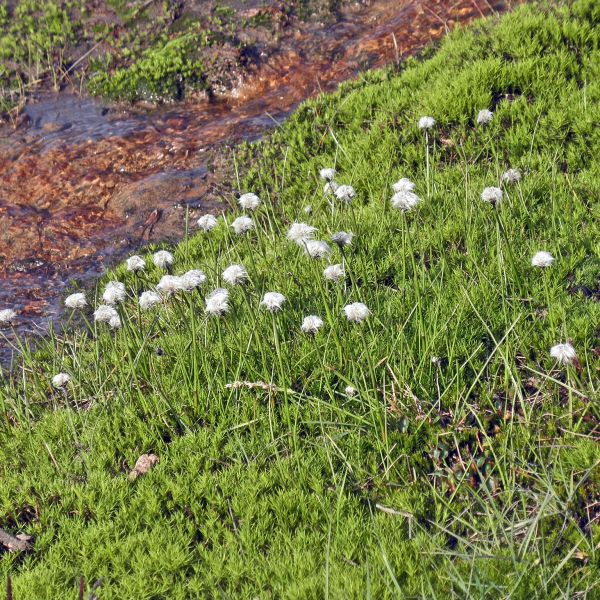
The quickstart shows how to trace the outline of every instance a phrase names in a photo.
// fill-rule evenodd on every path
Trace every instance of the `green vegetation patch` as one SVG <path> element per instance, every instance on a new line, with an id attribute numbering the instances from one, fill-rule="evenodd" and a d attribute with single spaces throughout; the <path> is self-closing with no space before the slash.
<path id="1" fill-rule="evenodd" d="M 600 133 L 600 13 L 595 0 L 580 0 L 563 6 L 536 4 L 451 34 L 431 59 L 373 73 L 305 104 L 265 143 L 236 148 L 232 186 L 259 195 L 259 206 L 242 211 L 231 197 L 232 211 L 173 249 L 173 265 L 156 266 L 149 252 L 144 270 L 133 274 L 123 264 L 106 278 L 124 284 L 86 294 L 89 306 L 77 311 L 90 323 L 49 338 L 34 354 L 27 352 L 0 388 L 0 528 L 32 536 L 30 552 L 2 554 L 0 572 L 13 578 L 14 598 L 73 597 L 81 575 L 100 598 L 595 598 L 600 592 L 600 464 L 598 387 L 600 302 Z M 335 182 L 356 190 L 351 203 L 326 193 L 318 174 L 323 167 L 336 168 Z M 316 228 L 312 238 L 328 245 L 296 243 L 287 236 L 294 221 Z M 134 481 L 128 475 L 143 453 L 154 453 L 161 461 Z M 178 277 L 192 268 L 204 271 L 192 292 L 178 290 Z M 163 299 L 140 306 L 138 296 L 161 282 Z M 232 286 L 231 264 L 244 265 L 249 279 Z M 332 237 L 339 231 L 354 233 L 350 244 L 337 246 Z M 104 294 L 116 307 L 93 316 Z M 301 330 L 305 318 L 315 315 L 314 335 Z M 430 115 L 437 122 L 427 130 L 419 128 L 419 118 Z M 333 265 L 344 274 L 327 279 L 323 269 Z M 69 374 L 69 382 L 52 379 L 59 373 Z"/>

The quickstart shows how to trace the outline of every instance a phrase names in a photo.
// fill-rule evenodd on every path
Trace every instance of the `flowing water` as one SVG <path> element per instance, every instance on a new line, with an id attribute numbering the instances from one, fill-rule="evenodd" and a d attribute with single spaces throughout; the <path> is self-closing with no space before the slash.
<path id="1" fill-rule="evenodd" d="M 98 100 L 67 93 L 45 97 L 27 107 L 23 124 L 13 130 L 0 130 L 0 308 L 13 307 L 19 312 L 19 328 L 26 332 L 41 331 L 60 313 L 60 297 L 73 280 L 81 284 L 144 243 L 178 239 L 184 231 L 187 212 L 190 219 L 208 209 L 219 210 L 219 182 L 207 167 L 207 156 L 221 145 L 256 139 L 280 123 L 303 100 L 328 89 L 368 68 L 378 67 L 417 52 L 457 24 L 508 8 L 502 0 L 372 0 L 368 5 L 348 10 L 337 24 L 327 27 L 298 30 L 284 38 L 280 50 L 252 73 L 230 95 L 209 100 L 195 100 L 153 108 L 109 106 Z"/>

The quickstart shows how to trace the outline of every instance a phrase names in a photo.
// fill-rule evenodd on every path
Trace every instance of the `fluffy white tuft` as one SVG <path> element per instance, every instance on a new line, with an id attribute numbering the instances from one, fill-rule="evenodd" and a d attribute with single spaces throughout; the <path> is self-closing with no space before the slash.
<path id="1" fill-rule="evenodd" d="M 99 305 L 94 313 L 94 318 L 96 322 L 103 323 L 108 323 L 111 328 L 115 329 L 121 327 L 121 321 L 119 316 L 115 308 L 111 306 L 107 305 Z"/>
<path id="2" fill-rule="evenodd" d="M 340 264 L 336 264 L 328 266 L 324 270 L 324 275 L 326 279 L 332 281 L 336 282 L 345 277 L 345 272 L 343 266 Z"/>
<path id="3" fill-rule="evenodd" d="M 419 119 L 418 124 L 419 129 L 426 130 L 432 128 L 436 123 L 435 119 L 433 117 L 429 116 L 424 116 Z"/>
<path id="4" fill-rule="evenodd" d="M 554 346 L 550 349 L 550 355 L 554 358 L 561 364 L 567 365 L 570 364 L 574 364 L 577 360 L 577 355 L 575 350 L 573 346 L 569 343 L 562 343 Z"/>
<path id="5" fill-rule="evenodd" d="M 351 232 L 340 231 L 333 234 L 331 238 L 332 242 L 335 244 L 341 249 L 351 244 L 353 237 L 353 233 Z"/>
<path id="6" fill-rule="evenodd" d="M 531 261 L 531 265 L 535 267 L 542 267 L 540 268 L 550 267 L 553 263 L 555 259 L 549 252 L 545 251 L 538 251 L 533 257 Z"/>
<path id="7" fill-rule="evenodd" d="M 323 241 L 317 240 L 308 240 L 305 244 L 305 248 L 308 255 L 312 258 L 316 259 L 320 259 L 328 256 L 331 250 L 327 243 Z"/>
<path id="8" fill-rule="evenodd" d="M 144 270 L 146 265 L 145 261 L 141 256 L 135 255 L 128 258 L 126 262 L 126 267 L 128 271 L 133 272 L 138 272 Z"/>
<path id="9" fill-rule="evenodd" d="M 522 175 L 519 169 L 515 169 L 511 168 L 504 172 L 501 177 L 502 182 L 506 183 L 515 184 L 521 180 Z"/>
<path id="10" fill-rule="evenodd" d="M 253 211 L 259 206 L 260 202 L 260 198 L 256 194 L 252 193 L 245 193 L 240 197 L 238 201 L 238 205 L 244 210 Z"/>
<path id="11" fill-rule="evenodd" d="M 248 279 L 248 274 L 245 268 L 241 265 L 237 264 L 233 264 L 226 268 L 223 272 L 222 277 L 224 281 L 230 285 L 234 286 L 244 284 Z"/>
<path id="12" fill-rule="evenodd" d="M 283 294 L 276 292 L 266 292 L 263 297 L 260 304 L 268 310 L 272 312 L 276 312 L 281 310 L 286 300 L 285 296 Z"/>
<path id="13" fill-rule="evenodd" d="M 161 300 L 161 296 L 157 292 L 151 291 L 144 291 L 140 296 L 138 300 L 140 308 L 143 310 L 148 310 L 160 304 Z"/>
<path id="14" fill-rule="evenodd" d="M 200 217 L 197 222 L 197 226 L 204 232 L 209 232 L 217 226 L 217 218 L 211 214 L 207 214 Z"/>
<path id="15" fill-rule="evenodd" d="M 486 187 L 481 194 L 481 199 L 485 202 L 487 202 L 493 205 L 497 204 L 501 202 L 503 198 L 503 193 L 501 189 L 497 187 Z"/>
<path id="16" fill-rule="evenodd" d="M 394 192 L 410 192 L 414 191 L 415 187 L 415 183 L 407 178 L 402 178 L 392 185 L 392 187 Z"/>
<path id="17" fill-rule="evenodd" d="M 290 227 L 287 233 L 287 239 L 296 243 L 303 246 L 310 240 L 312 239 L 314 235 L 317 230 L 317 228 L 302 222 L 294 222 Z"/>
<path id="18" fill-rule="evenodd" d="M 323 320 L 319 317 L 314 315 L 309 315 L 304 318 L 302 323 L 301 328 L 304 333 L 311 334 L 316 334 L 323 325 L 324 324 Z"/>
<path id="19" fill-rule="evenodd" d="M 71 376 L 66 373 L 59 373 L 52 377 L 52 385 L 56 388 L 62 388 L 70 382 Z"/>
<path id="20" fill-rule="evenodd" d="M 230 226 L 234 230 L 235 234 L 239 235 L 244 234 L 254 228 L 254 223 L 252 219 L 246 216 L 240 216 L 233 221 Z"/>
<path id="21" fill-rule="evenodd" d="M 16 320 L 17 314 L 13 309 L 4 309 L 0 311 L 0 325 L 11 324 Z"/>
<path id="22" fill-rule="evenodd" d="M 483 125 L 487 124 L 492 121 L 492 120 L 494 116 L 492 112 L 491 111 L 487 109 L 482 109 L 484 110 L 480 110 L 477 116 L 477 122 L 479 125 Z"/>
<path id="23" fill-rule="evenodd" d="M 183 284 L 182 277 L 178 276 L 168 275 L 164 275 L 160 280 L 156 287 L 160 291 L 163 296 L 169 296 L 173 294 L 183 290 Z"/>
<path id="24" fill-rule="evenodd" d="M 75 293 L 66 297 L 65 302 L 65 306 L 72 309 L 81 309 L 87 306 L 87 302 L 84 293 Z"/>
<path id="25" fill-rule="evenodd" d="M 324 168 L 322 169 L 321 169 L 319 174 L 322 180 L 329 182 L 333 181 L 335 179 L 336 171 L 334 168 Z"/>
<path id="26" fill-rule="evenodd" d="M 204 272 L 196 269 L 192 269 L 187 272 L 180 277 L 181 281 L 181 288 L 185 291 L 190 292 L 199 287 L 206 281 L 206 276 Z"/>
<path id="27" fill-rule="evenodd" d="M 153 256 L 153 262 L 157 267 L 162 269 L 166 269 L 173 264 L 174 260 L 173 255 L 169 252 L 165 250 L 161 250 L 156 252 Z"/>
<path id="28" fill-rule="evenodd" d="M 335 194 L 339 187 L 340 187 L 338 183 L 334 181 L 330 181 L 325 184 L 323 188 L 323 192 L 325 196 L 330 196 L 334 194 Z"/>
<path id="29" fill-rule="evenodd" d="M 356 302 L 346 305 L 344 308 L 344 312 L 348 320 L 352 322 L 358 323 L 362 323 L 371 313 L 371 312 L 366 305 L 360 302 Z"/>
<path id="30" fill-rule="evenodd" d="M 402 212 L 406 212 L 410 210 L 416 206 L 420 201 L 420 199 L 417 195 L 410 191 L 401 191 L 394 194 L 391 199 L 391 203 L 393 207 L 402 211 Z"/>
<path id="31" fill-rule="evenodd" d="M 102 298 L 106 304 L 113 305 L 117 304 L 125 299 L 126 293 L 125 286 L 122 282 L 114 281 L 110 281 L 107 285 L 103 294 Z"/>
<path id="32" fill-rule="evenodd" d="M 230 308 L 229 303 L 229 293 L 226 289 L 220 288 L 213 291 L 210 295 L 206 297 L 205 304 L 205 313 L 210 316 L 221 316 L 228 312 Z"/>
<path id="33" fill-rule="evenodd" d="M 356 191 L 352 186 L 348 185 L 340 185 L 334 192 L 337 199 L 341 201 L 346 203 L 350 203 L 354 199 L 356 195 Z"/>

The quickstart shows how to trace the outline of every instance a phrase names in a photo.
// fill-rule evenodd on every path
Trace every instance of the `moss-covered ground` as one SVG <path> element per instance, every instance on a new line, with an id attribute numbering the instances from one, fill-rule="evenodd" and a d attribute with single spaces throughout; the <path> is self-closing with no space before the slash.
<path id="1" fill-rule="evenodd" d="M 80 576 L 99 598 L 598 598 L 600 594 L 599 295 L 600 259 L 600 6 L 593 0 L 529 5 L 451 35 L 431 58 L 371 74 L 305 104 L 266 142 L 237 149 L 232 185 L 261 197 L 252 232 L 238 237 L 228 225 L 241 211 L 229 212 L 210 233 L 194 233 L 174 249 L 173 274 L 202 268 L 208 279 L 197 292 L 175 294 L 150 311 L 138 310 L 136 296 L 155 285 L 164 273 L 151 264 L 137 276 L 120 267 L 108 277 L 125 282 L 128 298 L 117 306 L 123 326 L 115 331 L 100 323 L 72 325 L 23 358 L 0 388 L 0 528 L 33 536 L 31 552 L 2 554 L 0 573 L 11 576 L 15 598 L 74 598 Z M 204 315 L 204 297 L 224 283 L 222 271 L 233 262 L 245 265 L 251 281 L 230 289 L 230 311 L 220 317 Z M 294 220 L 309 222 L 332 248 L 327 260 L 312 259 L 285 235 Z M 350 206 L 324 195 L 319 169 L 334 165 L 339 183 L 353 185 L 357 194 Z M 405 214 L 391 207 L 392 184 L 402 177 L 413 179 L 421 203 Z M 139 455 L 150 451 L 161 459 L 151 471 L 132 482 L 127 475 Z M 342 307 L 362 301 L 372 312 L 362 325 L 347 322 Z M 569 341 L 578 355 L 574 364 L 559 364 L 550 354 L 551 346 Z M 272 314 L 258 304 L 266 291 L 277 291 L 287 296 L 282 311 Z M 325 325 L 314 337 L 300 331 L 303 317 L 319 314 Z M 323 269 L 332 262 L 344 265 L 345 277 L 336 283 L 324 280 Z M 341 252 L 329 239 L 338 230 L 353 231 L 353 242 Z M 503 202 L 493 206 L 479 197 L 489 185 L 503 188 Z M 542 249 L 556 258 L 548 269 L 532 267 L 531 257 Z M 66 388 L 54 389 L 50 380 L 61 371 L 72 377 Z M 485 127 L 475 122 L 479 109 L 492 109 L 494 118 Z M 518 183 L 500 182 L 508 167 L 521 170 Z M 426 114 L 438 122 L 426 134 L 416 123 Z"/>

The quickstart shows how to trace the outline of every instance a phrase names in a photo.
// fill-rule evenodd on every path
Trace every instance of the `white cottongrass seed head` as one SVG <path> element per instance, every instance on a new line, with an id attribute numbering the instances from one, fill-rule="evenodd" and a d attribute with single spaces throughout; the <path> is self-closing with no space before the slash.
<path id="1" fill-rule="evenodd" d="M 513 184 L 518 183 L 521 179 L 522 175 L 519 169 L 510 168 L 502 174 L 501 178 L 502 182 L 507 183 Z"/>
<path id="2" fill-rule="evenodd" d="M 70 295 L 65 298 L 65 307 L 73 309 L 81 309 L 87 307 L 87 301 L 84 293 L 79 292 Z"/>
<path id="3" fill-rule="evenodd" d="M 497 187 L 486 187 L 481 194 L 481 199 L 485 202 L 489 203 L 493 205 L 499 204 L 503 198 L 503 193 L 501 189 Z"/>
<path id="4" fill-rule="evenodd" d="M 266 292 L 263 297 L 260 304 L 264 307 L 271 312 L 276 312 L 281 310 L 287 298 L 282 294 L 278 292 Z"/>
<path id="5" fill-rule="evenodd" d="M 349 397 L 353 397 L 355 396 L 357 392 L 355 388 L 352 386 L 349 385 L 345 387 L 345 394 Z"/>
<path id="6" fill-rule="evenodd" d="M 317 229 L 317 228 L 302 222 L 294 222 L 289 228 L 286 236 L 288 240 L 295 242 L 299 245 L 304 246 L 308 241 L 312 239 Z"/>
<path id="7" fill-rule="evenodd" d="M 161 298 L 160 294 L 154 291 L 145 291 L 140 295 L 138 300 L 140 308 L 143 310 L 148 310 L 156 306 L 161 303 Z"/>
<path id="8" fill-rule="evenodd" d="M 571 344 L 567 342 L 568 343 L 561 343 L 553 346 L 550 350 L 550 355 L 560 364 L 567 365 L 576 363 L 577 359 L 577 355 L 575 349 Z"/>
<path id="9" fill-rule="evenodd" d="M 160 280 L 156 287 L 160 292 L 164 296 L 169 296 L 183 290 L 183 282 L 181 276 L 168 275 L 164 275 Z"/>
<path id="10" fill-rule="evenodd" d="M 192 269 L 183 274 L 180 278 L 181 280 L 181 289 L 187 292 L 190 292 L 199 287 L 206 281 L 206 276 L 204 272 L 200 270 L 196 269 Z"/>
<path id="11" fill-rule="evenodd" d="M 334 181 L 330 181 L 325 184 L 323 188 L 323 192 L 325 196 L 330 196 L 336 193 L 337 189 L 340 187 L 338 183 Z"/>
<path id="12" fill-rule="evenodd" d="M 410 191 L 399 191 L 394 194 L 391 199 L 391 203 L 393 207 L 404 212 L 408 212 L 413 208 L 420 202 L 420 198 L 414 193 Z"/>
<path id="13" fill-rule="evenodd" d="M 327 243 L 323 241 L 319 240 L 308 240 L 305 244 L 305 248 L 307 253 L 311 258 L 316 259 L 320 259 L 324 258 L 328 256 L 331 250 Z"/>
<path id="14" fill-rule="evenodd" d="M 156 252 L 153 256 L 153 262 L 157 267 L 162 269 L 166 269 L 172 265 L 174 261 L 173 255 L 169 252 L 165 250 L 161 250 Z"/>
<path id="15" fill-rule="evenodd" d="M 480 110 L 477 116 L 477 122 L 479 125 L 483 125 L 487 124 L 493 120 L 494 115 L 491 111 L 487 109 L 482 109 L 484 110 Z"/>
<path id="16" fill-rule="evenodd" d="M 68 384 L 71 378 L 69 374 L 65 373 L 59 373 L 52 377 L 52 385 L 56 388 L 62 388 Z"/>
<path id="17" fill-rule="evenodd" d="M 332 281 L 336 282 L 341 279 L 345 278 L 345 272 L 343 266 L 340 264 L 334 264 L 329 266 L 324 269 L 324 275 L 326 279 Z"/>
<path id="18" fill-rule="evenodd" d="M 254 228 L 254 224 L 253 220 L 249 217 L 245 216 L 240 216 L 233 221 L 230 226 L 234 231 L 236 235 L 241 235 L 246 233 Z"/>
<path id="19" fill-rule="evenodd" d="M 315 334 L 321 329 L 324 324 L 323 320 L 319 317 L 315 315 L 309 315 L 304 318 L 302 323 L 301 328 L 304 333 L 311 334 Z"/>
<path id="20" fill-rule="evenodd" d="M 260 198 L 256 194 L 252 193 L 245 193 L 240 197 L 238 201 L 238 205 L 244 210 L 253 211 L 259 206 L 260 202 Z"/>
<path id="21" fill-rule="evenodd" d="M 121 321 L 118 313 L 113 306 L 105 305 L 99 305 L 94 313 L 94 318 L 96 322 L 109 324 L 110 327 L 114 329 L 121 327 Z"/>
<path id="22" fill-rule="evenodd" d="M 247 281 L 249 277 L 247 272 L 243 265 L 236 264 L 232 264 L 223 271 L 222 277 L 224 281 L 228 284 L 232 286 L 241 285 Z"/>
<path id="23" fill-rule="evenodd" d="M 349 321 L 357 323 L 361 323 L 367 319 L 371 312 L 365 304 L 360 302 L 356 302 L 346 305 L 344 308 L 344 312 L 346 317 Z"/>
<path id="24" fill-rule="evenodd" d="M 205 232 L 209 232 L 217 226 L 217 218 L 211 214 L 207 214 L 200 217 L 197 221 L 197 225 L 201 230 Z"/>
<path id="25" fill-rule="evenodd" d="M 114 281 L 110 281 L 107 285 L 102 296 L 103 301 L 107 304 L 112 305 L 117 304 L 125 299 L 126 293 L 125 286 L 122 282 Z"/>
<path id="26" fill-rule="evenodd" d="M 311 205 L 308 205 L 303 208 L 303 212 L 307 215 L 309 215 L 312 213 L 312 209 L 313 210 Z"/>
<path id="27" fill-rule="evenodd" d="M 434 126 L 436 122 L 434 118 L 430 116 L 424 116 L 419 119 L 418 124 L 419 129 L 424 130 L 430 129 Z"/>
<path id="28" fill-rule="evenodd" d="M 549 252 L 545 251 L 538 251 L 532 258 L 531 262 L 531 266 L 543 268 L 550 267 L 553 263 L 555 259 Z"/>
<path id="29" fill-rule="evenodd" d="M 133 272 L 138 272 L 144 270 L 146 265 L 145 261 L 141 256 L 136 255 L 129 257 L 126 261 L 126 267 L 128 271 Z"/>
<path id="30" fill-rule="evenodd" d="M 0 325 L 9 325 L 15 322 L 17 314 L 13 309 L 2 309 L 0 312 Z"/>
<path id="31" fill-rule="evenodd" d="M 392 185 L 392 187 L 394 192 L 410 192 L 414 191 L 415 187 L 416 187 L 414 182 L 407 178 L 402 178 Z"/>
<path id="32" fill-rule="evenodd" d="M 221 316 L 227 313 L 230 309 L 229 302 L 229 293 L 226 289 L 218 288 L 206 297 L 205 302 L 205 313 L 210 316 Z"/>
<path id="33" fill-rule="evenodd" d="M 353 233 L 351 232 L 340 231 L 333 234 L 331 238 L 332 242 L 336 245 L 341 249 L 351 244 L 353 237 Z"/>
<path id="34" fill-rule="evenodd" d="M 321 169 L 319 174 L 321 179 L 325 181 L 330 182 L 334 180 L 335 179 L 336 171 L 334 168 L 325 168 Z"/>
<path id="35" fill-rule="evenodd" d="M 348 185 L 339 185 L 334 193 L 337 199 L 345 203 L 350 203 L 354 199 L 356 195 L 356 191 L 352 186 Z"/>

